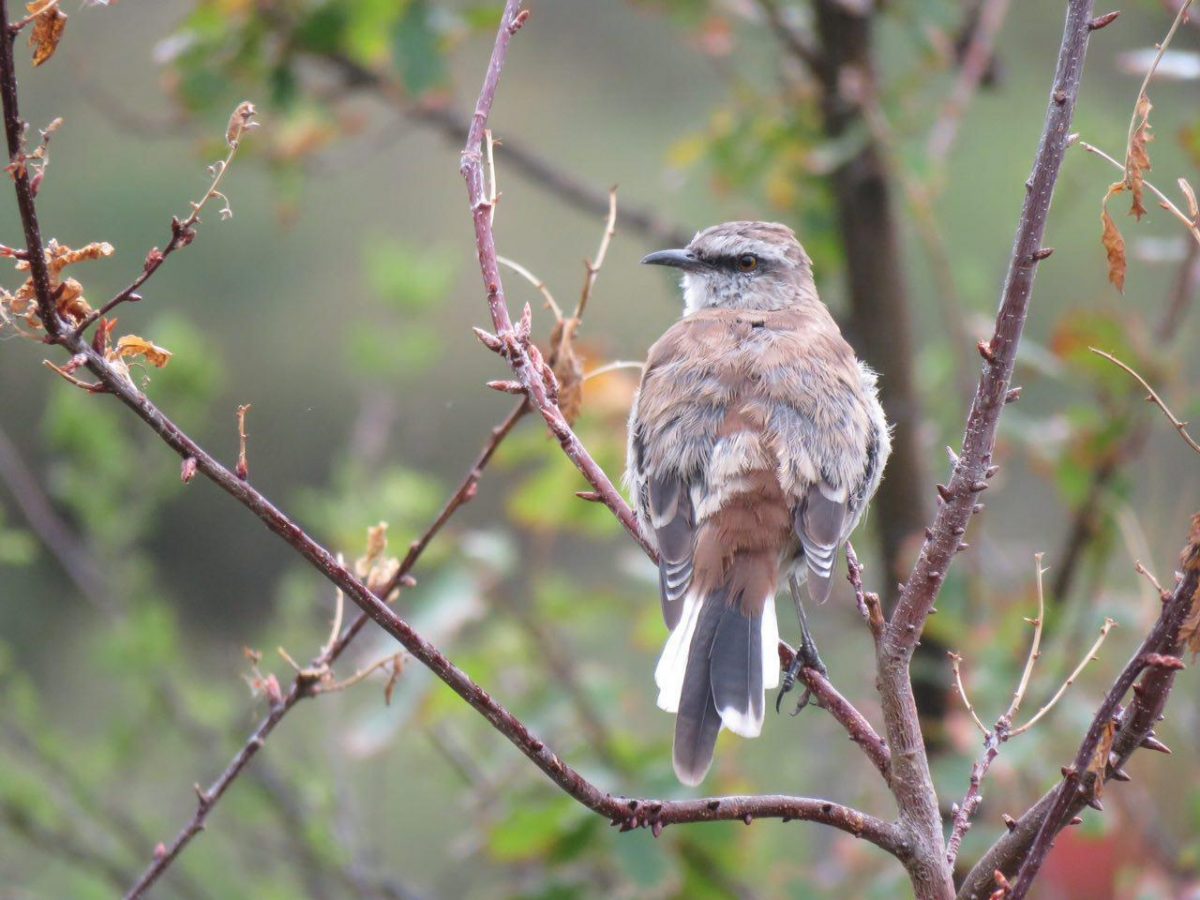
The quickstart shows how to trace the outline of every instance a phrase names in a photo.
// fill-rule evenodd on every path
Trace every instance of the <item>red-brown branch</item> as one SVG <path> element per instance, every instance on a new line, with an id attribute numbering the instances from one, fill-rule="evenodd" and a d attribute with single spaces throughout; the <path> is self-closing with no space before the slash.
<path id="1" fill-rule="evenodd" d="M 460 172 L 465 180 L 474 227 L 482 277 L 495 334 L 484 339 L 508 361 L 532 407 L 539 412 L 566 454 L 596 491 L 599 501 L 605 504 L 651 557 L 657 555 L 641 533 L 634 513 L 603 470 L 590 455 L 566 420 L 552 395 L 557 390 L 553 374 L 529 340 L 528 327 L 514 328 L 506 302 L 492 225 L 494 202 L 488 195 L 485 180 L 484 142 L 488 119 L 511 38 L 523 25 L 529 14 L 517 0 L 508 0 L 461 157 Z"/>
<path id="2" fill-rule="evenodd" d="M 834 687 L 828 679 L 815 669 L 804 667 L 799 671 L 799 678 L 816 699 L 818 706 L 827 711 L 846 731 L 849 737 L 863 752 L 881 774 L 885 782 L 890 782 L 891 753 L 886 743 L 862 713 Z M 785 670 L 789 669 L 795 657 L 795 649 L 781 641 L 778 648 L 781 666 Z"/>
<path id="3" fill-rule="evenodd" d="M 261 748 L 272 731 L 300 700 L 314 695 L 312 677 L 298 672 L 282 701 L 274 705 L 222 772 L 209 787 L 199 793 L 197 806 L 192 816 L 169 845 L 155 855 L 153 860 L 126 895 L 127 900 L 141 897 L 174 862 L 194 837 L 201 832 L 212 809 Z M 404 582 L 428 545 L 459 508 L 473 498 L 483 471 L 499 446 L 528 411 L 527 405 L 523 402 L 518 404 L 500 424 L 493 429 L 475 461 L 430 526 L 414 541 L 394 574 L 379 592 L 385 598 Z M 309 671 L 323 671 L 334 664 L 371 618 L 364 611 L 340 633 L 311 664 Z"/>
<path id="4" fill-rule="evenodd" d="M 1129 781 L 1123 767 L 1138 748 L 1164 749 L 1152 731 L 1161 718 L 1176 676 L 1179 657 L 1183 651 L 1182 628 L 1200 593 L 1200 514 L 1193 517 L 1189 537 L 1181 556 L 1182 577 L 1167 600 L 1153 628 L 1117 678 L 1101 704 L 1071 766 L 1064 769 L 1064 779 L 1010 826 L 1010 830 L 997 841 L 972 869 L 963 882 L 958 895 L 961 900 L 982 900 L 990 895 L 994 884 L 992 872 L 999 870 L 1011 878 L 1020 874 L 1013 890 L 1027 892 L 1055 836 L 1095 798 L 1098 780 Z M 1115 714 L 1119 723 L 1103 774 L 1087 770 L 1105 727 Z M 1120 706 L 1132 688 L 1132 698 L 1126 708 Z"/>

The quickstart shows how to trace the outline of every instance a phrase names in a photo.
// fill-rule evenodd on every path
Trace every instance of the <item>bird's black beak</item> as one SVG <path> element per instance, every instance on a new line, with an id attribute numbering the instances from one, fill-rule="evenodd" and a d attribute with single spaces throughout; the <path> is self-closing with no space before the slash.
<path id="1" fill-rule="evenodd" d="M 684 249 L 659 250 L 646 256 L 641 260 L 641 264 L 669 266 L 686 271 L 695 271 L 703 267 L 703 263 L 694 252 Z"/>

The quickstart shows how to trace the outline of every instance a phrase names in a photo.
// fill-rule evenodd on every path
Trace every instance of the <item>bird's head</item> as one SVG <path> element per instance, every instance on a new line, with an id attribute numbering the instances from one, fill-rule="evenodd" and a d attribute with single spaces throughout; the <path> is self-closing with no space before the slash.
<path id="1" fill-rule="evenodd" d="M 686 248 L 653 252 L 642 259 L 642 264 L 665 265 L 680 269 L 687 314 L 706 308 L 777 310 L 816 300 L 811 261 L 789 227 L 775 223 L 742 221 L 720 224 L 698 232 Z"/>

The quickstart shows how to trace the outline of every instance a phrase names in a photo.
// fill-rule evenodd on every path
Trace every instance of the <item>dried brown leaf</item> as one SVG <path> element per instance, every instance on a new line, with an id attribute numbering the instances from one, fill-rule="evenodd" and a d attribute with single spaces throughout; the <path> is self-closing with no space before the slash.
<path id="1" fill-rule="evenodd" d="M 64 32 L 68 16 L 55 6 L 40 13 L 34 21 L 28 45 L 33 49 L 33 66 L 40 66 L 50 59 L 55 52 Z M 30 6 L 43 6 L 46 4 L 30 4 Z"/>
<path id="2" fill-rule="evenodd" d="M 118 341 L 116 347 L 109 355 L 110 360 L 131 357 L 140 357 L 150 364 L 158 368 L 164 368 L 173 356 L 171 352 L 137 335 L 124 335 Z"/>
<path id="3" fill-rule="evenodd" d="M 1096 776 L 1093 789 L 1093 796 L 1098 799 L 1102 794 L 1106 769 L 1110 753 L 1117 729 L 1117 721 L 1111 718 L 1104 726 L 1101 738 L 1096 747 L 1086 770 Z"/>
<path id="4" fill-rule="evenodd" d="M 1142 94 L 1138 102 L 1135 113 L 1138 123 L 1131 140 L 1125 166 L 1126 172 L 1126 182 L 1132 194 L 1131 213 L 1140 221 L 1147 211 L 1143 204 L 1144 174 L 1152 169 L 1147 146 L 1153 138 L 1149 121 L 1149 114 L 1153 107 L 1147 95 Z"/>
<path id="5" fill-rule="evenodd" d="M 1179 634 L 1179 639 L 1194 656 L 1200 652 L 1200 590 L 1193 597 L 1188 615 L 1181 627 Z"/>
<path id="6" fill-rule="evenodd" d="M 241 480 L 245 481 L 248 477 L 247 435 L 245 424 L 246 413 L 251 409 L 251 404 L 238 405 L 237 413 L 239 440 L 239 454 L 235 469 L 235 472 Z"/>
<path id="7" fill-rule="evenodd" d="M 236 147 L 245 131 L 252 129 L 259 124 L 253 120 L 257 112 L 255 105 L 249 101 L 242 101 L 234 110 L 227 125 L 226 138 L 227 144 L 231 149 Z"/>
<path id="8" fill-rule="evenodd" d="M 558 321 L 551 334 L 548 361 L 558 382 L 559 394 L 558 399 L 560 408 L 568 423 L 574 425 L 581 411 L 583 386 L 583 365 L 575 345 L 575 336 L 580 324 L 580 319 L 572 317 Z"/>
<path id="9" fill-rule="evenodd" d="M 1102 244 L 1106 252 L 1108 264 L 1108 279 L 1120 292 L 1124 292 L 1127 269 L 1127 263 L 1125 241 L 1105 205 L 1102 209 Z"/>

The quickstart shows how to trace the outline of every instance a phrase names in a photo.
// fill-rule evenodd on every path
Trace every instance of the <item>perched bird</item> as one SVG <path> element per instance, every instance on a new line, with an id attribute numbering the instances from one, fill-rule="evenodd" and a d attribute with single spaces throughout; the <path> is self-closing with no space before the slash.
<path id="1" fill-rule="evenodd" d="M 629 421 L 627 477 L 644 535 L 659 551 L 662 612 L 670 634 L 655 673 L 660 708 L 676 714 L 673 767 L 683 784 L 697 785 L 707 773 L 721 726 L 745 737 L 758 737 L 763 726 L 765 690 L 779 685 L 775 594 L 788 579 L 805 637 L 799 664 L 821 666 L 804 620 L 798 585 L 807 578 L 809 598 L 820 604 L 829 597 L 837 552 L 860 520 L 881 479 L 890 450 L 889 428 L 877 396 L 876 374 L 858 360 L 816 292 L 811 261 L 789 227 L 769 222 L 730 222 L 699 232 L 685 249 L 650 253 L 641 262 L 681 269 L 685 314 L 651 347 Z"/>

